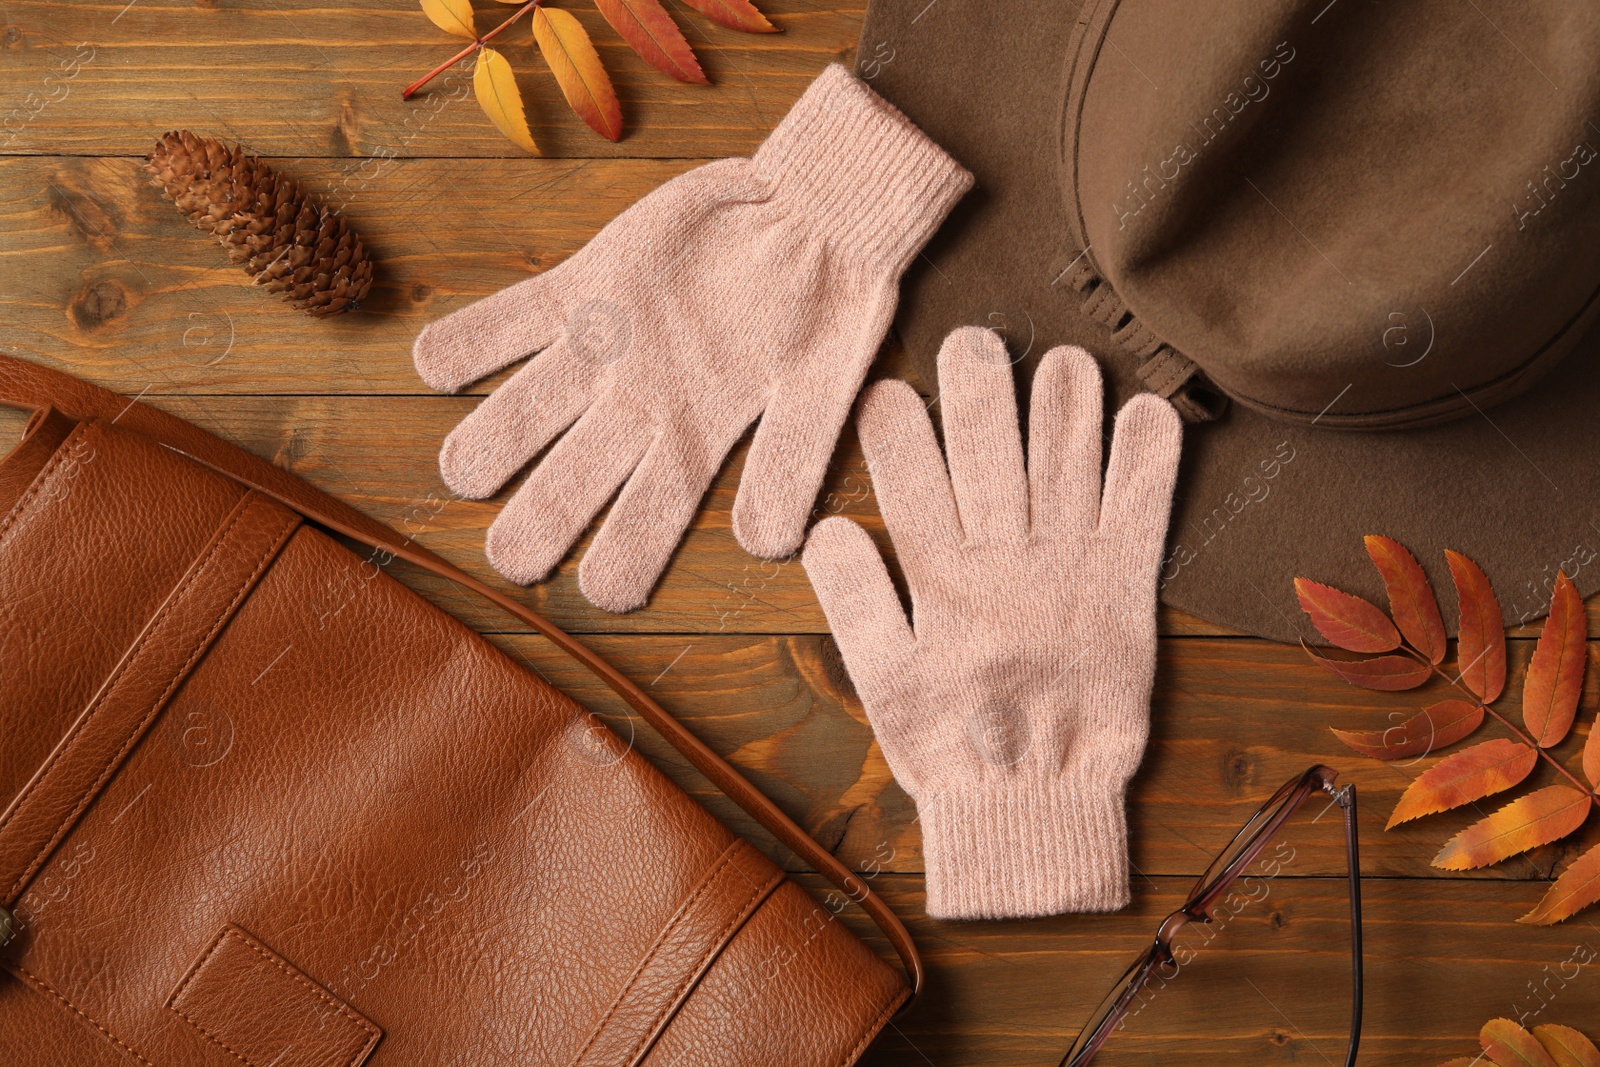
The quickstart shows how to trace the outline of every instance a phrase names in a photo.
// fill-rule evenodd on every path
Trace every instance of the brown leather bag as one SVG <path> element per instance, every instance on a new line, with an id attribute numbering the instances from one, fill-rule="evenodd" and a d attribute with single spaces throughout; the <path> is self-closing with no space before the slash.
<path id="1" fill-rule="evenodd" d="M 0 1062 L 12 1067 L 469 1065 L 851 1065 L 921 983 L 921 965 L 905 929 L 875 894 L 641 690 L 545 619 L 297 478 L 172 416 L 47 369 L 0 356 L 0 402 L 37 409 L 20 444 L 0 462 L 0 798 L 0 906 L 14 913 L 14 935 L 0 952 Z M 738 838 L 582 708 L 380 570 L 391 555 L 429 569 L 489 598 L 592 669 L 729 796 L 872 915 L 900 956 L 911 981 L 886 964 L 754 847 Z M 333 534 L 371 547 L 358 556 Z"/>

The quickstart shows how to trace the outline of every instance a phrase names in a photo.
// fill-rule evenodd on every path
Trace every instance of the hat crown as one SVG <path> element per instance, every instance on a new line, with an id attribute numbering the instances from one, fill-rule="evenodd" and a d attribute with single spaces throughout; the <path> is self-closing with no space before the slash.
<path id="1" fill-rule="evenodd" d="M 1273 6 L 1190 0 L 1102 0 L 1090 3 L 1069 54 L 1061 146 L 1067 213 L 1096 270 L 1145 329 L 1199 365 L 1215 385 L 1241 402 L 1281 419 L 1355 428 L 1418 426 L 1484 408 L 1526 388 L 1569 350 L 1600 304 L 1600 63 L 1600 5 L 1433 0 L 1375 6 L 1314 0 Z"/>

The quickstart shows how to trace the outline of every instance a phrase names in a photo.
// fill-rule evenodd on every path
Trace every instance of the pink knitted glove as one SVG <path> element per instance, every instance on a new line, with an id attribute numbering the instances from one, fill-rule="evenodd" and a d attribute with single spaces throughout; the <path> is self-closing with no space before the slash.
<path id="1" fill-rule="evenodd" d="M 837 64 L 815 81 L 752 159 L 719 160 L 670 181 L 624 212 L 564 263 L 427 326 L 415 342 L 414 359 L 421 378 L 437 389 L 454 391 L 527 355 L 539 353 L 450 433 L 441 452 L 441 474 L 452 490 L 470 499 L 490 496 L 549 444 L 556 441 L 490 527 L 485 550 L 494 568 L 525 585 L 546 577 L 618 488 L 626 482 L 579 568 L 580 589 L 596 606 L 619 613 L 643 605 L 720 465 L 743 432 L 761 416 L 734 505 L 734 533 L 748 552 L 774 558 L 796 551 L 838 433 L 893 316 L 900 275 L 972 179 L 906 118 Z"/>
<path id="2" fill-rule="evenodd" d="M 1098 366 L 1081 348 L 1057 348 L 1044 355 L 1034 381 L 1027 467 L 1018 430 L 1012 375 L 1004 345 L 992 332 L 968 327 L 949 335 L 938 357 L 949 474 L 921 400 L 905 382 L 885 381 L 867 390 L 858 425 L 881 509 L 911 593 L 913 630 L 868 533 L 850 520 L 830 517 L 816 527 L 802 557 L 890 768 L 917 804 L 923 834 L 929 915 L 949 919 L 1001 918 L 1120 909 L 1129 899 L 1124 792 L 1145 748 L 1156 653 L 1157 580 L 1180 450 L 1181 422 L 1170 404 L 1146 393 L 1120 411 L 1101 493 L 1102 386 Z"/>

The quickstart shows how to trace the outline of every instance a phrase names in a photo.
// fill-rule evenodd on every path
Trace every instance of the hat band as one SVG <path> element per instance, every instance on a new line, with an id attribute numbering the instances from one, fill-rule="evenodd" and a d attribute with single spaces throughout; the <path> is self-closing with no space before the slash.
<path id="1" fill-rule="evenodd" d="M 1144 388 L 1172 402 L 1187 423 L 1215 422 L 1226 410 L 1230 399 L 1208 380 L 1199 366 L 1150 330 L 1125 304 L 1110 285 L 1095 269 L 1088 253 L 1080 253 L 1056 278 L 1057 283 L 1064 281 L 1083 297 L 1085 314 L 1111 329 L 1113 341 L 1140 360 L 1136 373 Z"/>

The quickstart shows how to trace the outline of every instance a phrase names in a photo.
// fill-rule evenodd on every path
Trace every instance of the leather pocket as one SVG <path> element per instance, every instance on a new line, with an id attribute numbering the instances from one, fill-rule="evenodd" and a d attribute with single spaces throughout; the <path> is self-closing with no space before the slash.
<path id="1" fill-rule="evenodd" d="M 382 1030 L 240 927 L 228 924 L 185 975 L 165 1006 L 237 1059 L 254 1067 L 360 1067 L 380 1041 Z"/>

